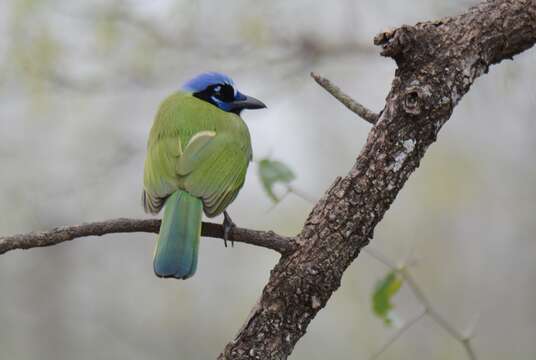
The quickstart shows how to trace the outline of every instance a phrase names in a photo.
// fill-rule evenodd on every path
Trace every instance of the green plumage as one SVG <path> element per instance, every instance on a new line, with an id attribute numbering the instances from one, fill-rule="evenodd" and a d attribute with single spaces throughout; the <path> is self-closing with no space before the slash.
<path id="1" fill-rule="evenodd" d="M 196 204 L 203 207 L 206 216 L 213 217 L 222 213 L 235 198 L 244 182 L 246 173 L 252 154 L 249 131 L 243 120 L 236 114 L 223 111 L 209 103 L 199 99 L 186 92 L 178 92 L 167 98 L 161 105 L 150 133 L 145 164 L 143 202 L 146 212 L 157 213 L 165 205 L 164 215 L 155 253 L 154 264 L 155 271 L 158 276 L 184 278 L 192 276 L 196 267 L 201 215 Z M 176 264 L 172 267 L 174 255 Z M 167 270 L 159 273 L 162 268 Z"/>

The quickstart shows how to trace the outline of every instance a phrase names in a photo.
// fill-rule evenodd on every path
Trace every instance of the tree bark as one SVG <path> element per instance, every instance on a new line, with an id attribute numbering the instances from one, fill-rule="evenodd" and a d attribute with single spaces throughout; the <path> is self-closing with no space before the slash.
<path id="1" fill-rule="evenodd" d="M 509 59 L 532 46 L 536 40 L 536 0 L 497 0 L 484 2 L 459 16 L 408 26 L 380 34 L 375 38 L 375 44 L 382 46 L 382 56 L 394 58 L 398 67 L 383 110 L 356 162 L 347 175 L 337 179 L 311 212 L 302 231 L 296 238 L 297 250 L 283 255 L 273 270 L 258 302 L 235 339 L 226 346 L 219 359 L 286 359 L 299 339 L 304 335 L 310 322 L 339 286 L 344 272 L 372 237 L 375 226 L 381 220 L 412 172 L 417 168 L 429 145 L 434 142 L 440 129 L 450 117 L 454 108 L 476 79 L 488 71 L 490 65 Z"/>

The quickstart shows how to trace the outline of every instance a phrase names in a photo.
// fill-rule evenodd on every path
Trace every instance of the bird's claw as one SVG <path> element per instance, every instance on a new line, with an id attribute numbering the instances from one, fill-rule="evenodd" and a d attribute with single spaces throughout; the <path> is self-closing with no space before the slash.
<path id="1" fill-rule="evenodd" d="M 224 234 L 223 238 L 225 247 L 227 247 L 227 241 L 229 238 L 230 233 L 234 227 L 236 227 L 235 223 L 232 220 L 228 214 L 227 211 L 224 211 L 224 217 L 223 226 Z M 234 242 L 235 241 L 231 240 L 231 246 L 234 247 Z"/>

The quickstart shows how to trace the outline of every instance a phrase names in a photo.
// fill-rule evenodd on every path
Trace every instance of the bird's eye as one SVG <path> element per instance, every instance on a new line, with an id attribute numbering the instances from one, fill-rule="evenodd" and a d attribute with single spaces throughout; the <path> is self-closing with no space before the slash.
<path id="1" fill-rule="evenodd" d="M 217 85 L 213 88 L 213 92 L 215 96 L 215 97 L 222 101 L 227 102 L 231 102 L 233 101 L 235 97 L 234 93 L 235 93 L 233 86 L 232 86 L 228 84 L 219 84 L 221 85 Z"/>

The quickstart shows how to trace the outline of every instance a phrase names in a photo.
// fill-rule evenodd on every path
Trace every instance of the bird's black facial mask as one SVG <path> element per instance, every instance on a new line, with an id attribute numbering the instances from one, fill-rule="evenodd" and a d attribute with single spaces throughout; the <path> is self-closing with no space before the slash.
<path id="1" fill-rule="evenodd" d="M 245 95 L 236 90 L 233 86 L 225 83 L 221 84 L 210 85 L 202 91 L 193 93 L 194 96 L 210 103 L 224 111 L 234 113 L 238 115 L 245 109 L 257 109 L 266 108 L 266 105 L 256 98 Z"/>

